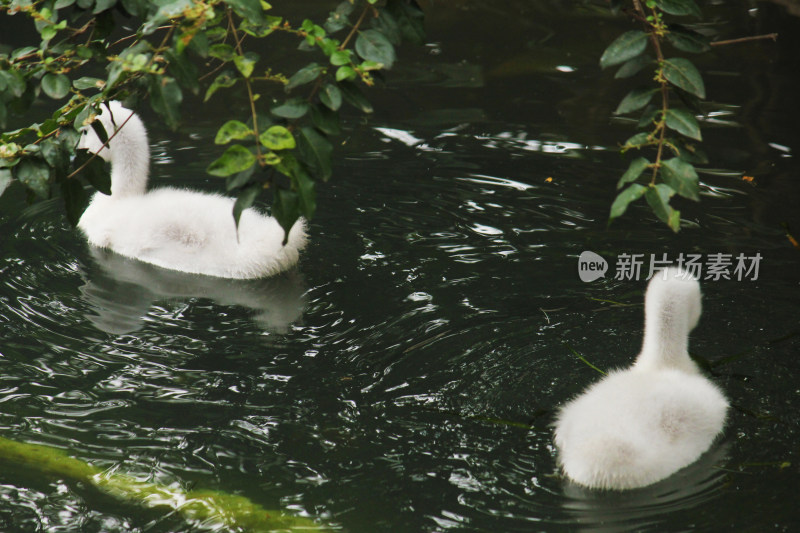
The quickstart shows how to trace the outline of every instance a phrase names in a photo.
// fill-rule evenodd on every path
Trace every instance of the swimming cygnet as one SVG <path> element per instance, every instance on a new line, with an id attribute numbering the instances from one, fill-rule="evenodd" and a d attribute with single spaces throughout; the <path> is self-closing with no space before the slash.
<path id="1" fill-rule="evenodd" d="M 671 267 L 656 274 L 649 283 L 645 299 L 645 329 L 643 347 L 634 364 L 629 369 L 613 371 L 560 409 L 555 426 L 555 438 L 560 464 L 567 477 L 585 487 L 607 489 L 628 489 L 647 486 L 665 478 L 698 459 L 710 446 L 724 426 L 728 402 L 718 387 L 702 375 L 688 353 L 688 335 L 698 322 L 701 312 L 701 296 L 699 282 L 678 268 Z"/>
<path id="2" fill-rule="evenodd" d="M 235 199 L 216 194 L 173 188 L 161 188 L 146 192 L 150 159 L 146 129 L 138 116 L 119 102 L 113 101 L 105 105 L 98 118 L 111 139 L 106 148 L 91 126 L 84 127 L 78 147 L 88 150 L 111 162 L 111 196 L 96 192 L 77 225 L 85 234 L 90 244 L 168 269 L 217 277 L 247 279 L 274 275 L 295 265 L 307 240 L 304 219 L 299 219 L 289 231 L 287 244 L 283 244 L 284 232 L 275 218 L 266 216 L 251 208 L 242 212 L 237 233 L 232 213 Z"/>

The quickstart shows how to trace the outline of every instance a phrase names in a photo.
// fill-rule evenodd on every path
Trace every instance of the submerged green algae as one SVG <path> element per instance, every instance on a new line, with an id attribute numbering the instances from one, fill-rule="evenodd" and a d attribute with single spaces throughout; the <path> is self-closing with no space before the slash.
<path id="1" fill-rule="evenodd" d="M 267 509 L 243 496 L 210 490 L 186 490 L 181 487 L 137 480 L 133 476 L 112 470 L 103 470 L 79 459 L 69 456 L 64 450 L 46 445 L 25 443 L 0 437 L 0 460 L 23 465 L 48 475 L 86 483 L 121 500 L 150 508 L 175 511 L 184 519 L 194 524 L 216 529 L 223 528 L 227 531 L 242 531 L 258 533 L 280 531 L 330 531 L 326 527 L 308 518 L 287 515 L 278 510 Z"/>

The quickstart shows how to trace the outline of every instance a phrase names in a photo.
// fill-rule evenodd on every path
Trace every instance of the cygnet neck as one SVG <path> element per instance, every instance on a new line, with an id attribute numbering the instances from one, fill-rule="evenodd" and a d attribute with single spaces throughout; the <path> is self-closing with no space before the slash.
<path id="1" fill-rule="evenodd" d="M 636 368 L 654 370 L 671 368 L 693 373 L 698 372 L 698 368 L 689 356 L 688 349 L 689 334 L 696 324 L 699 314 L 699 288 L 695 295 L 693 287 L 687 287 L 685 283 L 697 283 L 669 280 L 648 288 L 645 304 L 645 329 L 642 350 L 636 361 Z"/>
<path id="2" fill-rule="evenodd" d="M 140 119 L 135 114 L 128 118 L 132 111 L 121 107 L 114 110 L 114 124 L 104 121 L 105 127 L 110 137 L 118 127 L 120 129 L 109 143 L 111 167 L 111 192 L 113 198 L 117 198 L 145 194 L 149 171 L 150 153 L 146 130 Z"/>

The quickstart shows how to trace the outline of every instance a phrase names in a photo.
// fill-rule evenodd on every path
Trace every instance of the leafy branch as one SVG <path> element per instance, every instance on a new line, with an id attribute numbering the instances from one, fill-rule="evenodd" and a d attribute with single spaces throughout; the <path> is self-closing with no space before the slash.
<path id="1" fill-rule="evenodd" d="M 24 115 L 40 95 L 67 102 L 44 121 L 0 134 L 0 195 L 15 182 L 25 187 L 30 201 L 62 194 L 70 221 L 76 223 L 88 202 L 87 183 L 104 193 L 110 188 L 100 159 L 80 155 L 74 164 L 79 129 L 93 123 L 102 103 L 115 99 L 126 100 L 132 108 L 143 96 L 171 128 L 180 124 L 180 106 L 186 92 L 208 100 L 218 93 L 244 87 L 249 109 L 248 118 L 228 120 L 218 128 L 214 143 L 229 146 L 206 169 L 210 175 L 225 178 L 225 188 L 237 197 L 233 213 L 235 221 L 265 188 L 272 190 L 272 213 L 287 232 L 299 217 L 311 218 L 316 208 L 316 185 L 332 176 L 330 137 L 340 132 L 339 117 L 343 101 L 368 114 L 373 108 L 359 86 L 372 86 L 374 72 L 391 68 L 396 59 L 395 48 L 404 39 L 422 43 L 422 13 L 414 0 L 341 0 L 321 26 L 306 18 L 298 25 L 272 14 L 272 6 L 261 0 L 0 0 L 0 16 L 24 16 L 32 19 L 41 39 L 39 46 L 28 46 L 0 55 L 0 128 L 5 126 L 9 114 Z M 290 76 L 268 69 L 251 45 L 277 32 L 293 34 L 301 41 L 300 51 L 318 56 Z M 131 34 L 109 39 L 118 23 L 135 29 Z M 106 68 L 106 78 L 95 78 L 98 65 Z M 346 28 L 347 34 L 341 42 L 333 36 Z M 305 96 L 296 96 L 309 83 L 311 88 Z"/>
<path id="2" fill-rule="evenodd" d="M 676 195 L 699 202 L 699 179 L 693 164 L 707 162 L 695 143 L 702 141 L 701 129 L 695 115 L 700 113 L 700 102 L 706 95 L 702 76 L 691 61 L 682 57 L 665 57 L 664 46 L 667 42 L 680 51 L 697 53 L 709 50 L 710 44 L 705 36 L 682 25 L 667 22 L 667 16 L 702 16 L 694 0 L 633 0 L 632 17 L 641 23 L 644 29 L 628 31 L 611 43 L 601 56 L 600 63 L 602 68 L 620 65 L 615 78 L 631 77 L 648 67 L 656 66 L 652 78 L 657 87 L 644 86 L 633 89 L 622 100 L 614 113 L 621 115 L 639 112 L 638 128 L 646 130 L 629 138 L 622 147 L 622 153 L 632 150 L 654 152 L 654 156 L 647 157 L 643 155 L 632 160 L 617 184 L 617 189 L 622 189 L 613 202 L 610 213 L 610 222 L 622 215 L 630 203 L 643 196 L 657 217 L 676 232 L 680 230 L 680 212 L 670 204 L 671 198 Z M 647 54 L 648 42 L 652 48 L 655 58 Z M 659 104 L 651 103 L 656 94 L 660 96 Z M 675 95 L 682 102 L 682 106 L 675 106 Z"/>

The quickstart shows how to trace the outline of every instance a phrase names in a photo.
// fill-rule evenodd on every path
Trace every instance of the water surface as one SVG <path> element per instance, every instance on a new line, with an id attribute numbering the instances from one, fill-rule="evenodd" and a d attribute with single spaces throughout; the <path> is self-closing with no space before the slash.
<path id="1" fill-rule="evenodd" d="M 770 3 L 703 4 L 712 28 L 722 37 L 781 31 L 780 41 L 717 51 L 701 59 L 710 96 L 704 147 L 710 157 L 701 204 L 680 203 L 685 227 L 674 236 L 641 205 L 607 228 L 614 184 L 627 164 L 615 147 L 630 134 L 631 124 L 608 118 L 626 89 L 596 67 L 598 52 L 626 23 L 579 4 L 461 2 L 430 7 L 427 47 L 404 49 L 385 86 L 370 92 L 377 112 L 367 119 L 348 114 L 331 181 L 319 189 L 319 212 L 310 225 L 311 242 L 297 270 L 273 279 L 239 283 L 177 274 L 88 248 L 54 200 L 22 209 L 23 196 L 11 190 L 0 199 L 0 424 L 6 438 L 55 446 L 100 467 L 115 468 L 158 483 L 221 490 L 351 531 L 553 531 L 686 530 L 789 531 L 800 523 L 794 502 L 798 477 L 798 256 L 780 223 L 799 233 L 797 174 L 798 20 Z M 734 404 L 724 437 L 697 463 L 653 487 L 619 494 L 582 490 L 559 477 L 550 428 L 554 409 L 599 377 L 573 350 L 604 370 L 630 363 L 641 342 L 643 280 L 579 281 L 576 257 L 588 249 L 612 261 L 620 254 L 762 254 L 756 281 L 704 281 L 704 317 L 692 336 L 691 352 L 717 364 L 712 375 Z M 75 483 L 6 464 L 0 471 L 0 523 L 6 531 L 200 531 L 175 515 L 141 508 Z M 206 118 L 224 103 L 211 101 L 209 109 L 186 110 L 187 131 L 168 132 L 145 110 L 154 156 L 154 182 L 217 191 L 221 183 L 205 175 L 216 122 Z M 738 179 L 742 172 L 755 177 L 753 184 Z"/>

